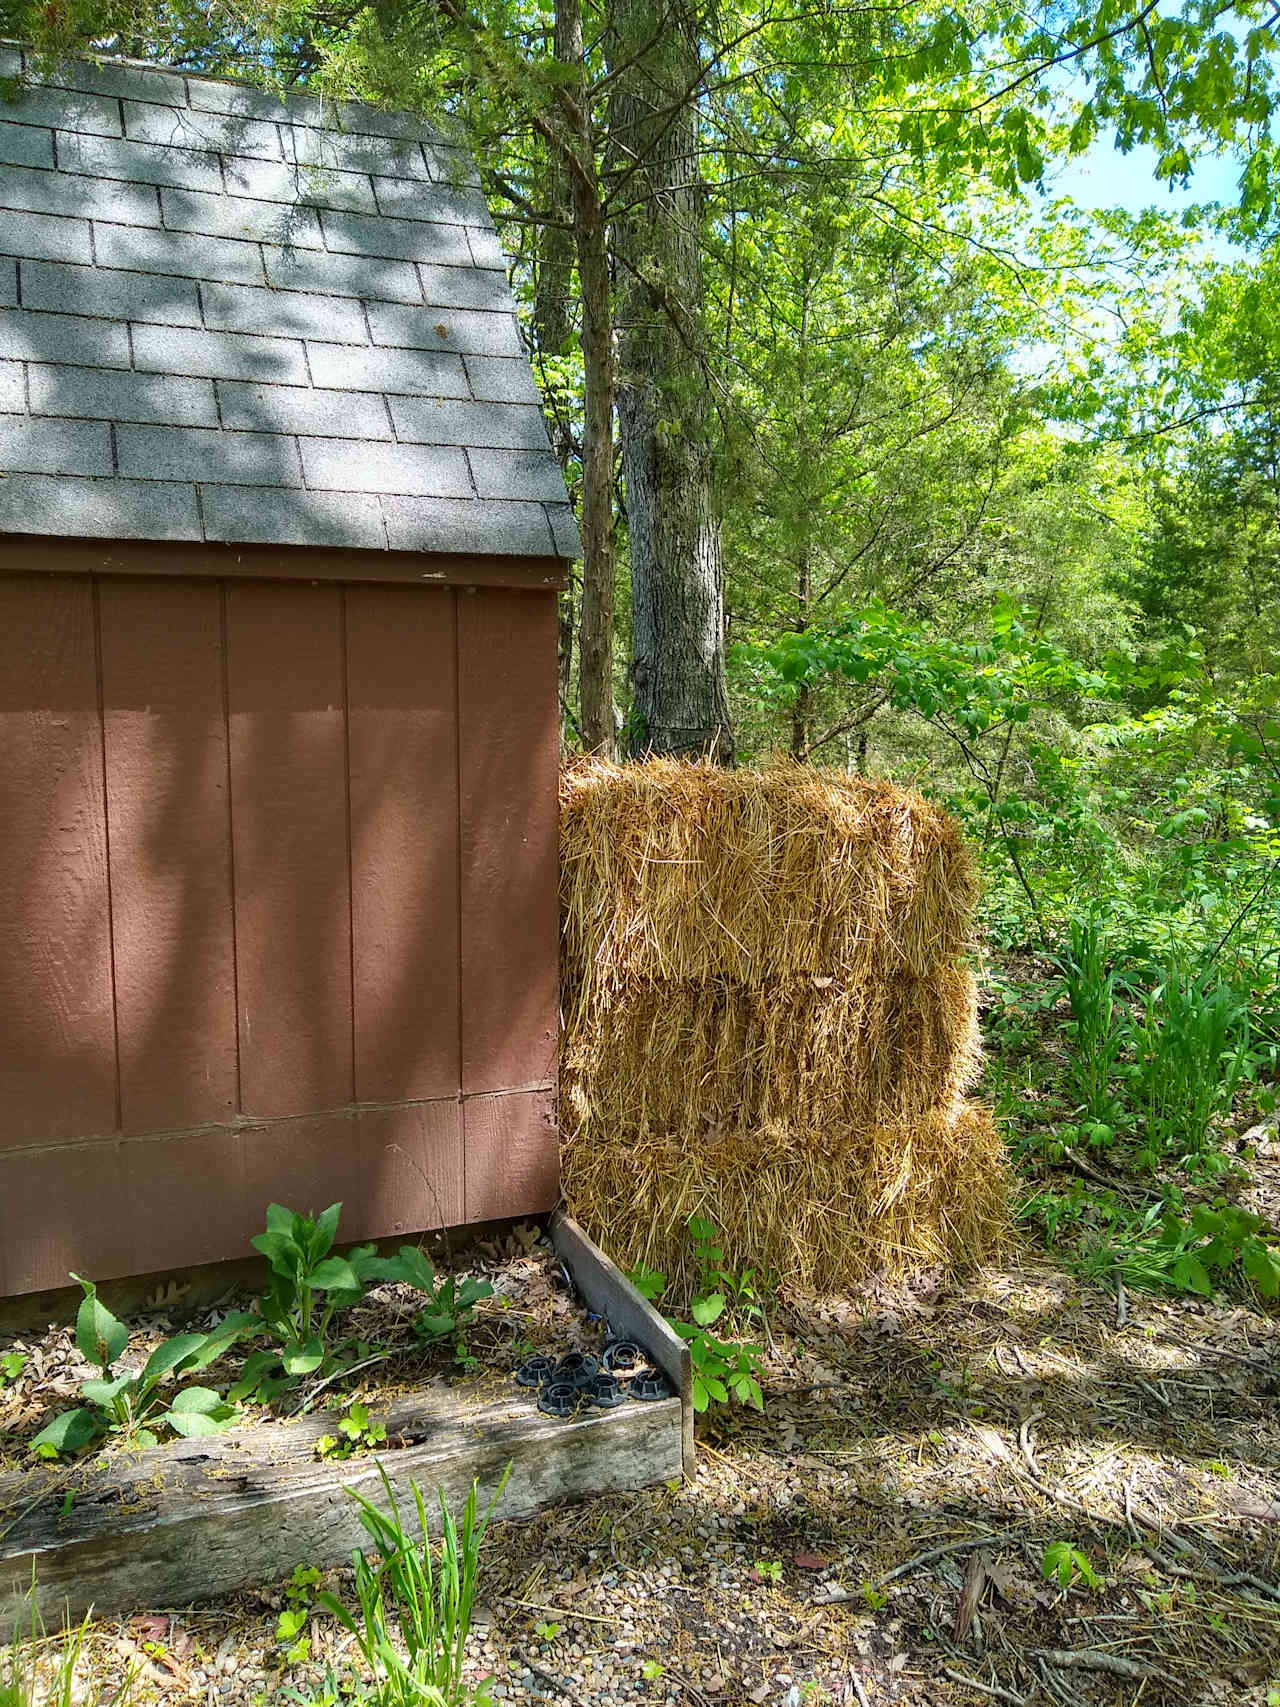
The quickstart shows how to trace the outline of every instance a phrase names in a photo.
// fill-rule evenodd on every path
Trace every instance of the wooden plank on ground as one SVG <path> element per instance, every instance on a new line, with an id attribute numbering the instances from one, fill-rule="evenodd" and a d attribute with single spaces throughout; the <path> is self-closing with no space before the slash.
<path id="1" fill-rule="evenodd" d="M 298 1563 L 328 1568 L 348 1562 L 352 1548 L 366 1541 L 349 1487 L 384 1504 L 378 1464 L 384 1465 L 404 1517 L 411 1509 L 410 1482 L 422 1486 L 432 1509 L 437 1486 L 456 1512 L 475 1478 L 486 1505 L 508 1464 L 512 1467 L 497 1516 L 519 1519 L 553 1503 L 645 1487 L 680 1475 L 681 1411 L 676 1399 L 588 1413 L 570 1422 L 547 1419 L 523 1396 L 468 1403 L 457 1391 L 432 1391 L 401 1399 L 385 1413 L 390 1448 L 338 1464 L 316 1458 L 314 1441 L 333 1426 L 329 1413 L 291 1423 L 261 1423 L 106 1460 L 102 1469 L 92 1457 L 69 1472 L 51 1466 L 0 1476 L 0 1642 L 29 1618 L 29 1595 L 34 1567 L 40 1615 L 51 1628 L 92 1608 L 99 1614 L 176 1607 L 286 1577 Z M 66 1489 L 77 1491 L 63 1516 Z"/>
<path id="2" fill-rule="evenodd" d="M 694 1475 L 695 1462 L 692 1362 L 688 1346 L 648 1300 L 644 1299 L 623 1273 L 562 1208 L 551 1216 L 549 1231 L 553 1243 L 590 1308 L 606 1318 L 614 1335 L 630 1337 L 642 1345 L 676 1388 L 682 1404 L 682 1452 L 685 1475 Z"/>

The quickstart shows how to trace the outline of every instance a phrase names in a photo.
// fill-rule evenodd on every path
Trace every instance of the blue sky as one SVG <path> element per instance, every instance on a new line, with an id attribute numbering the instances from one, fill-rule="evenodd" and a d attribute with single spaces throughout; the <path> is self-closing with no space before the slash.
<path id="1" fill-rule="evenodd" d="M 1087 153 L 1062 168 L 1053 178 L 1052 193 L 1069 195 L 1080 205 L 1087 208 L 1120 207 L 1136 213 L 1151 205 L 1174 213 L 1194 204 L 1212 201 L 1233 202 L 1236 197 L 1241 164 L 1237 159 L 1203 156 L 1197 161 L 1188 188 L 1171 190 L 1153 177 L 1157 153 L 1144 144 L 1123 155 L 1108 141 L 1099 137 Z"/>

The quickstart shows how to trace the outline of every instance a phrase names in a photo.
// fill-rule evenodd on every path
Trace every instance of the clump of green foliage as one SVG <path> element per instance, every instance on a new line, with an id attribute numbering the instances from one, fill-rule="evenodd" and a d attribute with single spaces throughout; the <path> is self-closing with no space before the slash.
<path id="1" fill-rule="evenodd" d="M 276 1346 L 251 1354 L 233 1394 L 268 1401 L 299 1376 L 332 1374 L 340 1367 L 345 1343 L 332 1341 L 331 1328 L 338 1313 L 358 1303 L 372 1284 L 399 1283 L 423 1293 L 426 1301 L 415 1320 L 415 1330 L 424 1341 L 462 1334 L 478 1301 L 492 1294 L 491 1284 L 471 1277 L 438 1279 L 433 1264 L 417 1246 L 402 1245 L 394 1256 L 379 1257 L 373 1244 L 359 1245 L 343 1255 L 333 1254 L 342 1206 L 336 1202 L 315 1219 L 275 1203 L 268 1207 L 266 1231 L 251 1242 L 269 1261 L 271 1276 L 269 1291 L 259 1305 L 262 1321 Z"/>
<path id="2" fill-rule="evenodd" d="M 477 1486 L 472 1483 L 459 1525 L 439 1492 L 440 1536 L 438 1556 L 434 1553 L 422 1489 L 411 1483 L 417 1533 L 406 1530 L 386 1471 L 379 1466 L 388 1508 L 385 1512 L 353 1488 L 349 1491 L 360 1507 L 360 1520 L 372 1543 L 372 1555 L 359 1548 L 353 1554 L 357 1609 L 353 1612 L 332 1594 L 321 1591 L 315 1599 L 350 1633 L 373 1678 L 372 1688 L 359 1697 L 371 1707 L 491 1707 L 490 1678 L 472 1687 L 463 1682 L 465 1648 L 475 1606 L 481 1541 L 509 1475 L 509 1465 L 483 1515 L 478 1513 Z"/>
<path id="3" fill-rule="evenodd" d="M 697 1291 L 690 1302 L 688 1321 L 666 1312 L 674 1330 L 688 1343 L 693 1369 L 693 1405 L 700 1414 L 734 1401 L 764 1411 L 764 1399 L 760 1379 L 762 1348 L 756 1343 L 735 1339 L 721 1339 L 709 1331 L 723 1320 L 731 1326 L 738 1316 L 763 1322 L 765 1288 L 754 1269 L 736 1271 L 728 1266 L 717 1229 L 709 1220 L 695 1216 L 688 1224 L 700 1273 Z M 629 1278 L 645 1298 L 656 1304 L 666 1291 L 666 1275 L 643 1266 L 630 1272 Z"/>
<path id="4" fill-rule="evenodd" d="M 78 1626 L 67 1624 L 52 1675 L 40 1675 L 39 1656 L 45 1636 L 32 1595 L 30 1627 L 15 1634 L 7 1647 L 0 1648 L 0 1707 L 127 1707 L 136 1697 L 138 1675 L 132 1663 L 125 1668 L 124 1675 L 107 1685 L 79 1676 L 89 1621 L 88 1616 Z"/>
<path id="5" fill-rule="evenodd" d="M 236 1406 L 210 1388 L 194 1384 L 169 1391 L 170 1385 L 215 1363 L 241 1339 L 258 1329 L 257 1317 L 245 1313 L 229 1316 L 210 1332 L 180 1334 L 161 1343 L 138 1371 L 114 1369 L 128 1345 L 129 1329 L 102 1304 L 93 1283 L 75 1276 L 85 1293 L 77 1316 L 76 1344 L 83 1357 L 100 1368 L 101 1376 L 82 1384 L 83 1405 L 59 1414 L 34 1437 L 30 1448 L 41 1456 L 52 1457 L 82 1448 L 109 1431 L 121 1434 L 134 1446 L 154 1446 L 165 1429 L 186 1437 L 214 1433 L 229 1426 L 236 1416 Z"/>

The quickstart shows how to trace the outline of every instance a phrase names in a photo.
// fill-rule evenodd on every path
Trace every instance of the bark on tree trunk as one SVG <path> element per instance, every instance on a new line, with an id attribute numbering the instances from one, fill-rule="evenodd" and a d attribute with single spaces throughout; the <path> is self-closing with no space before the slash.
<path id="1" fill-rule="evenodd" d="M 732 763 L 733 747 L 725 674 L 723 572 L 712 454 L 714 421 L 706 379 L 700 234 L 702 203 L 693 90 L 700 62 L 695 24 L 684 0 L 659 13 L 652 0 L 609 0 L 608 53 L 616 81 L 610 102 L 612 239 L 618 270 L 619 368 L 617 402 L 631 562 L 633 644 L 631 753 L 692 753 Z"/>
<path id="2" fill-rule="evenodd" d="M 548 144 L 546 148 L 544 201 L 553 221 L 537 227 L 533 320 L 535 348 L 538 360 L 563 357 L 568 348 L 573 328 L 575 239 L 572 227 L 572 193 L 569 167 L 562 151 Z M 571 704 L 577 577 L 570 574 L 558 602 L 558 678 L 562 749 L 567 750 L 577 738 L 579 723 Z M 553 53 L 558 64 L 581 65 L 583 57 L 581 19 L 576 0 L 559 0 L 555 16 Z M 552 445 L 567 480 L 576 449 L 569 422 L 559 410 L 552 410 L 548 421 Z"/>
<path id="3" fill-rule="evenodd" d="M 613 687 L 613 622 L 615 579 L 615 539 L 612 507 L 614 379 L 612 295 L 603 194 L 598 175 L 587 95 L 580 0 L 556 0 L 555 40 L 557 57 L 580 69 L 569 114 L 573 153 L 565 161 L 583 316 L 581 340 L 584 365 L 584 412 L 581 527 L 583 559 L 579 644 L 579 731 L 584 748 L 611 757 L 617 752 Z"/>

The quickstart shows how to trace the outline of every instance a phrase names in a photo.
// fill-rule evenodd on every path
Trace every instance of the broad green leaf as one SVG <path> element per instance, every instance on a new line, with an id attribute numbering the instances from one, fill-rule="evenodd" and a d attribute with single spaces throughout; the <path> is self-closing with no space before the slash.
<path id="1" fill-rule="evenodd" d="M 280 1359 L 287 1374 L 295 1376 L 312 1373 L 320 1367 L 324 1360 L 324 1349 L 319 1339 L 313 1336 L 304 1346 L 286 1349 Z"/>
<path id="2" fill-rule="evenodd" d="M 49 1449 L 56 1453 L 73 1452 L 87 1445 L 97 1437 L 101 1429 L 97 1413 L 87 1408 L 81 1407 L 59 1414 L 30 1441 L 30 1449 L 43 1456 L 47 1453 L 41 1449 Z"/>
<path id="3" fill-rule="evenodd" d="M 714 1324 L 724 1312 L 726 1307 L 726 1299 L 722 1293 L 714 1293 L 704 1298 L 695 1300 L 691 1308 L 691 1315 L 698 1325 L 705 1328 Z"/>
<path id="4" fill-rule="evenodd" d="M 309 1284 L 314 1288 L 320 1290 L 346 1292 L 359 1296 L 363 1290 L 362 1281 L 352 1266 L 345 1258 L 331 1257 L 318 1264 L 309 1277 Z"/>
<path id="5" fill-rule="evenodd" d="M 76 1341 L 78 1348 L 85 1359 L 106 1371 L 124 1351 L 128 1341 L 128 1329 L 98 1300 L 95 1284 L 72 1274 L 84 1290 L 85 1296 L 77 1314 Z"/>
<path id="6" fill-rule="evenodd" d="M 84 1397 L 94 1404 L 107 1408 L 119 1397 L 134 1386 L 139 1378 L 128 1371 L 109 1379 L 85 1381 L 80 1388 Z"/>
<path id="7" fill-rule="evenodd" d="M 176 1336 L 162 1343 L 151 1355 L 142 1372 L 142 1382 L 147 1385 L 152 1384 L 173 1371 L 203 1349 L 208 1336 L 196 1333 L 189 1333 Z"/>

